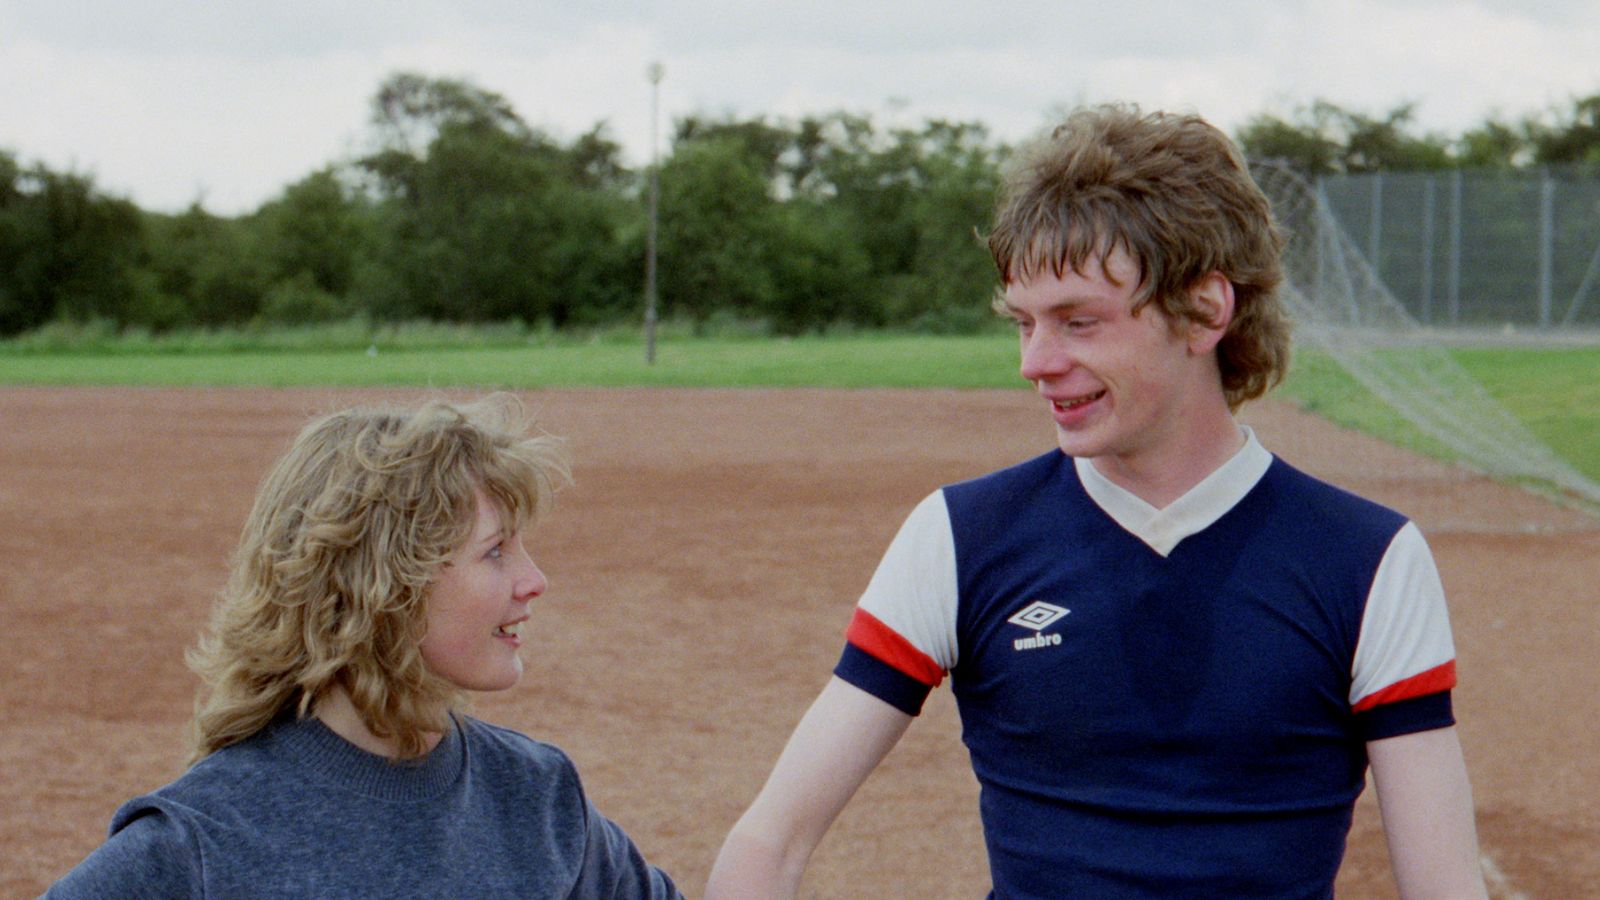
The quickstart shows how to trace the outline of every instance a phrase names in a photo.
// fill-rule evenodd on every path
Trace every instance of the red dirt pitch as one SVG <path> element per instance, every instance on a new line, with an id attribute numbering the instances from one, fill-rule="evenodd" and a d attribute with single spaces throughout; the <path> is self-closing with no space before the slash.
<path id="1" fill-rule="evenodd" d="M 696 897 L 722 838 L 759 787 L 793 725 L 830 674 L 854 600 L 903 516 L 931 488 L 1027 458 L 1053 446 L 1049 420 L 1027 392 L 587 390 L 525 394 L 547 429 L 570 438 L 578 482 L 533 536 L 533 551 L 553 585 L 536 614 L 522 686 L 478 701 L 476 714 L 560 745 L 575 757 L 592 797 Z M 0 804 L 0 896 L 31 897 L 96 847 L 117 804 L 178 775 L 195 683 L 181 661 L 225 575 L 227 558 L 260 476 L 309 416 L 380 395 L 348 391 L 0 389 L 0 675 L 4 804 Z M 1432 463 L 1270 402 L 1247 411 L 1266 444 L 1294 464 L 1408 512 L 1430 537 L 1450 596 L 1461 670 L 1456 710 L 1475 790 L 1486 872 L 1496 897 L 1600 898 L 1600 655 L 1600 521 L 1452 467 Z M 841 817 L 812 862 L 804 893 L 816 897 L 980 897 L 988 888 L 975 793 L 948 690 L 937 691 L 924 715 Z M 1368 791 L 1359 807 L 1340 887 L 1343 897 L 1392 897 L 1378 814 Z"/>

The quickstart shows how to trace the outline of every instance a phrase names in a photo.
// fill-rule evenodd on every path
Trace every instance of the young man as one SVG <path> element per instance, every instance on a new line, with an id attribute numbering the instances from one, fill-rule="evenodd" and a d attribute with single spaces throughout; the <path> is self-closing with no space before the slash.
<path id="1" fill-rule="evenodd" d="M 1010 176 L 989 243 L 1004 286 L 995 306 L 1019 326 L 1022 375 L 1036 386 L 1055 422 L 1061 451 L 932 494 L 911 512 L 857 606 L 835 675 L 800 723 L 761 793 L 727 838 L 708 885 L 709 899 L 795 897 L 808 857 L 854 792 L 901 736 L 930 690 L 950 674 L 977 780 L 995 897 L 1331 897 L 1355 802 L 1370 763 L 1402 896 L 1483 897 L 1469 787 L 1449 705 L 1455 661 L 1440 581 L 1420 532 L 1397 514 L 1308 477 L 1271 456 L 1232 413 L 1280 381 L 1288 360 L 1288 330 L 1276 293 L 1282 242 L 1268 204 L 1228 138 L 1198 118 L 1107 107 L 1080 112 L 1022 155 Z"/>

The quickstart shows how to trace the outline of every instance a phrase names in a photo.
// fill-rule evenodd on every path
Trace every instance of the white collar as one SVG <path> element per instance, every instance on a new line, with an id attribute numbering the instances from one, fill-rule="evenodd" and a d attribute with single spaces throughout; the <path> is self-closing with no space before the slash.
<path id="1" fill-rule="evenodd" d="M 1245 438 L 1244 446 L 1213 472 L 1168 506 L 1158 509 L 1101 474 L 1087 458 L 1074 458 L 1074 464 L 1080 480 L 1091 499 L 1125 530 L 1165 557 L 1184 539 L 1207 528 L 1234 507 L 1264 476 L 1273 459 L 1248 426 L 1239 426 Z"/>

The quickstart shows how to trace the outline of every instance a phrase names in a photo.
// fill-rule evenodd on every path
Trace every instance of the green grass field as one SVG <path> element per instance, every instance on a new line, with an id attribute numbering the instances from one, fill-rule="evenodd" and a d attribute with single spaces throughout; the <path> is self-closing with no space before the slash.
<path id="1" fill-rule="evenodd" d="M 226 351 L 144 352 L 0 352 L 0 383 L 98 385 L 368 385 L 473 386 L 520 388 L 594 386 L 819 387 L 977 387 L 1020 386 L 1012 338 L 890 335 L 856 335 L 851 337 L 667 339 L 658 343 L 656 363 L 647 366 L 641 342 L 550 340 L 506 346 L 450 346 L 328 350 L 248 349 Z"/>
<path id="2" fill-rule="evenodd" d="M 1449 354 L 1497 400 L 1506 406 L 1533 434 L 1590 480 L 1600 481 L 1600 347 L 1536 349 L 1454 349 Z M 1392 442 L 1436 457 L 1450 458 L 1449 451 L 1374 398 L 1328 357 L 1312 353 L 1300 353 L 1282 392 L 1308 410 L 1343 425 L 1374 434 Z"/>
<path id="3" fill-rule="evenodd" d="M 338 331 L 196 336 L 166 342 L 147 339 L 0 342 L 0 383 L 42 385 L 480 386 L 526 389 L 590 386 L 1020 388 L 1014 338 L 1005 333 L 965 336 L 862 334 L 787 339 L 741 336 L 701 338 L 669 333 L 659 342 L 656 363 L 647 366 L 639 337 L 619 333 L 576 339 L 504 329 L 474 330 L 441 326 L 385 333 L 369 343 L 369 333 Z M 1457 349 L 1453 357 L 1538 436 L 1592 480 L 1600 475 L 1600 347 L 1569 349 Z M 1447 457 L 1449 453 L 1380 404 L 1326 357 L 1302 352 L 1282 392 L 1315 413 L 1421 451 Z"/>

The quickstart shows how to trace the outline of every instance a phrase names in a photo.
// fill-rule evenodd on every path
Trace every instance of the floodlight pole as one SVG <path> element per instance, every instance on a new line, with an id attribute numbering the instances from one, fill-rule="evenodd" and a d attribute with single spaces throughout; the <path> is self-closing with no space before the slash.
<path id="1" fill-rule="evenodd" d="M 647 69 L 647 76 L 652 86 L 651 119 L 650 133 L 651 159 L 649 181 L 646 262 L 646 302 L 645 319 L 646 341 L 646 361 L 648 365 L 654 365 L 657 317 L 656 255 L 659 184 L 658 128 L 659 84 L 664 74 L 662 63 L 652 62 Z"/>

